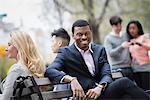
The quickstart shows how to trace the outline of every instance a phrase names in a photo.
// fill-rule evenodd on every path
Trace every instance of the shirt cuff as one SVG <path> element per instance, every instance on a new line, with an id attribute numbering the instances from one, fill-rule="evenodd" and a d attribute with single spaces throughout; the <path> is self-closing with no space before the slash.
<path id="1" fill-rule="evenodd" d="M 64 75 L 60 81 L 60 83 L 63 83 L 63 81 L 65 77 Z"/>
<path id="2" fill-rule="evenodd" d="M 103 87 L 102 91 L 103 90 L 104 91 L 108 84 L 107 82 L 104 82 L 99 84 L 97 83 L 96 82 L 97 87 L 98 85 L 102 85 Z"/>
<path id="3" fill-rule="evenodd" d="M 104 86 L 104 88 L 106 88 L 108 84 L 106 83 L 108 82 L 104 82 L 104 83 L 99 84 Z"/>

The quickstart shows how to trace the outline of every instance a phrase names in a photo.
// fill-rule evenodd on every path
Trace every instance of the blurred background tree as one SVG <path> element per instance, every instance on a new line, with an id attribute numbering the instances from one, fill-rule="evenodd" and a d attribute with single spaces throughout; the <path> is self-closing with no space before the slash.
<path id="1" fill-rule="evenodd" d="M 57 10 L 60 14 L 61 12 L 61 10 L 67 11 L 71 14 L 77 17 L 85 17 L 89 22 L 93 30 L 93 34 L 94 42 L 99 43 L 100 43 L 100 37 L 99 32 L 100 34 L 99 28 L 102 22 L 103 18 L 104 17 L 106 12 L 106 7 L 107 9 L 110 0 L 106 0 L 101 3 L 96 1 L 99 1 L 97 0 L 77 0 L 72 2 L 68 0 L 61 2 L 58 0 L 53 0 L 53 1 L 57 8 L 59 8 L 59 10 Z M 97 8 L 99 8 L 96 6 L 99 6 L 102 5 L 102 7 L 101 7 L 102 9 L 99 9 L 99 12 Z M 66 5 L 68 5 L 68 9 L 67 7 Z M 98 3 L 99 5 L 96 4 Z"/>
<path id="2" fill-rule="evenodd" d="M 91 25 L 94 33 L 93 37 L 94 42 L 98 43 L 102 43 L 105 35 L 104 33 L 107 32 L 111 31 L 110 28 L 111 30 L 109 23 L 109 18 L 113 15 L 118 15 L 122 17 L 125 22 L 124 25 L 125 27 L 129 20 L 130 20 L 135 18 L 141 21 L 144 27 L 144 29 L 148 32 L 150 29 L 149 30 L 150 23 L 149 25 L 148 21 L 150 18 L 150 9 L 149 4 L 150 6 L 150 1 L 148 0 L 53 0 L 56 10 L 58 14 L 58 21 L 60 22 L 60 26 L 63 26 L 63 21 L 62 17 L 65 11 L 71 14 L 71 21 L 80 18 L 87 19 Z M 50 5 L 48 5 L 48 0 L 44 0 L 46 4 L 46 5 L 50 7 Z M 46 9 L 46 6 L 45 7 Z M 106 27 L 107 26 L 109 27 Z"/>

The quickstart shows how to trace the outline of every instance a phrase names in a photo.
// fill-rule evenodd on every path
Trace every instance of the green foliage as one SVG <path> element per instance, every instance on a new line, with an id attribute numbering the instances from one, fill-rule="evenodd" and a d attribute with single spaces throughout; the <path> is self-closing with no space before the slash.
<path id="1" fill-rule="evenodd" d="M 9 60 L 8 58 L 4 57 L 0 57 L 0 79 L 2 79 L 3 80 L 6 76 L 8 72 L 8 71 L 12 64 L 14 64 L 15 61 L 13 60 Z"/>

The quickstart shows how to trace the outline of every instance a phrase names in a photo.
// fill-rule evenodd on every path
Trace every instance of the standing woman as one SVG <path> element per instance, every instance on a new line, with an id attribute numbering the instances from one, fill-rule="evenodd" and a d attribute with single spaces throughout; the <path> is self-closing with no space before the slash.
<path id="1" fill-rule="evenodd" d="M 6 50 L 6 51 L 8 58 L 14 58 L 16 61 L 17 62 L 10 67 L 12 68 L 10 68 L 7 76 L 3 81 L 1 85 L 2 94 L 0 94 L 0 100 L 10 100 L 10 98 L 12 95 L 13 91 L 13 87 L 14 83 L 18 76 L 24 76 L 33 75 L 35 77 L 44 77 L 45 65 L 42 58 L 41 57 L 34 43 L 29 35 L 23 32 L 15 32 L 11 34 L 10 35 L 10 43 L 9 41 L 8 46 Z"/>
<path id="2" fill-rule="evenodd" d="M 133 68 L 134 74 L 135 77 L 134 77 L 137 84 L 138 85 L 145 90 L 149 90 L 150 88 L 150 58 L 148 54 L 148 52 L 150 49 L 150 34 L 144 34 L 143 29 L 141 23 L 137 20 L 133 20 L 129 22 L 127 26 L 126 30 L 130 38 L 130 44 L 129 48 L 131 53 L 132 59 Z"/>

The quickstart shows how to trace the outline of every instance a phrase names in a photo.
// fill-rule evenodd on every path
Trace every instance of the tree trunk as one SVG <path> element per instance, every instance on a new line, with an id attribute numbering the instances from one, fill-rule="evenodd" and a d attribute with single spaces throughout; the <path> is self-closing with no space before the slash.
<path id="1" fill-rule="evenodd" d="M 92 19 L 90 19 L 88 20 L 91 27 L 92 27 L 93 37 L 93 42 L 96 43 L 101 44 L 100 35 L 99 36 L 100 33 L 99 28 L 99 24 L 96 23 L 96 20 Z"/>

